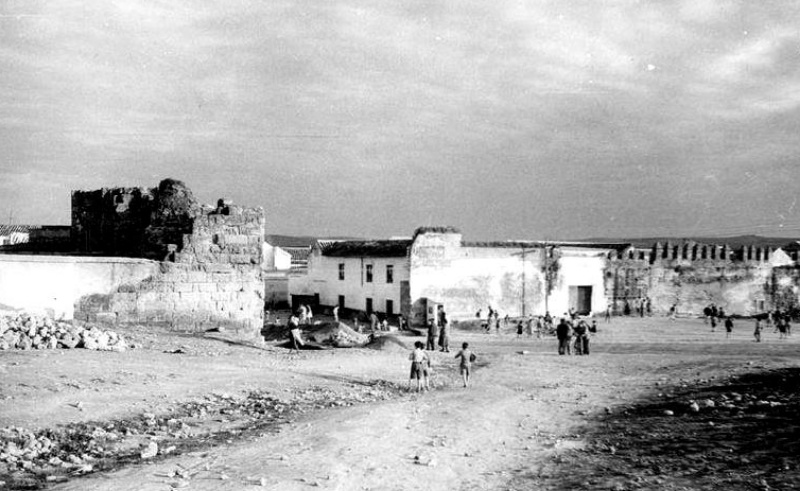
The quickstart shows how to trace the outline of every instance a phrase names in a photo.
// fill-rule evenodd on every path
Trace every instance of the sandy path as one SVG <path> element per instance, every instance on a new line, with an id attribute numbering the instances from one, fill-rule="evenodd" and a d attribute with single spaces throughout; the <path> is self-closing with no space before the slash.
<path id="1" fill-rule="evenodd" d="M 278 432 L 127 468 L 78 479 L 53 487 L 62 490 L 166 490 L 174 487 L 203 490 L 269 489 L 286 490 L 317 488 L 334 490 L 507 489 L 512 482 L 535 483 L 537 474 L 551 470 L 560 451 L 583 446 L 581 430 L 607 411 L 620 411 L 642 396 L 663 390 L 665 386 L 729 373 L 746 367 L 797 363 L 798 341 L 767 338 L 765 344 L 750 343 L 749 330 L 740 329 L 733 340 L 724 340 L 724 333 L 708 333 L 700 321 L 686 320 L 673 323 L 663 319 L 626 319 L 602 328 L 594 343 L 591 357 L 560 357 L 555 354 L 555 340 L 516 339 L 511 333 L 499 336 L 456 331 L 457 341 L 468 340 L 480 355 L 472 389 L 461 389 L 452 355 L 436 353 L 436 380 L 440 387 L 429 393 L 404 395 L 392 401 L 306 413 Z M 184 400 L 202 392 L 264 388 L 280 392 L 321 384 L 336 387 L 348 381 L 381 379 L 404 383 L 407 372 L 406 351 L 378 352 L 351 350 L 309 353 L 291 358 L 280 352 L 227 347 L 224 353 L 209 358 L 201 353 L 184 358 L 143 350 L 123 363 L 138 379 L 121 384 L 132 394 L 109 404 L 108 414 L 170 407 L 171 399 Z M 35 411 L 39 420 L 62 411 L 64 407 L 43 405 Z M 179 467 L 195 471 L 190 480 L 166 477 Z M 109 396 L 86 390 L 87 406 L 97 404 Z M 15 392 L 25 407 L 35 406 L 36 397 L 25 398 L 25 387 Z M 3 407 L 6 419 L 26 419 L 16 408 Z M 39 364 L 38 355 L 20 354 L 20 363 Z M 28 382 L 43 385 L 51 374 Z M 52 396 L 45 390 L 39 394 L 48 402 Z M 157 377 L 153 383 L 145 383 L 149 375 Z"/>

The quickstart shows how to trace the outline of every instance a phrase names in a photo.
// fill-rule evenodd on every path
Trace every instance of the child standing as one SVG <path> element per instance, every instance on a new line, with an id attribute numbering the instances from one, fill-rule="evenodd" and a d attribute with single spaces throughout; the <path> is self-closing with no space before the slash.
<path id="1" fill-rule="evenodd" d="M 465 342 L 462 345 L 462 349 L 459 353 L 455 355 L 455 358 L 461 358 L 460 365 L 460 370 L 465 388 L 469 386 L 471 366 L 472 362 L 474 362 L 476 358 L 475 354 L 469 350 L 469 343 Z"/>
<path id="2" fill-rule="evenodd" d="M 755 328 L 754 333 L 755 341 L 757 342 L 761 342 L 761 332 L 762 328 L 761 325 L 761 321 L 759 317 L 755 317 Z"/>
<path id="3" fill-rule="evenodd" d="M 423 343 L 419 341 L 414 344 L 415 348 L 409 356 L 409 360 L 412 361 L 408 388 L 411 390 L 411 381 L 416 379 L 417 383 L 417 392 L 421 391 L 423 386 L 423 372 L 425 361 L 427 357 L 425 352 Z"/>

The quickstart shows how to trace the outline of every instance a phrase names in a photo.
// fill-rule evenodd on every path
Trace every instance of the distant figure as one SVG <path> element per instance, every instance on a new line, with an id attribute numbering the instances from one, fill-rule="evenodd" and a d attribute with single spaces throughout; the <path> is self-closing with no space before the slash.
<path id="1" fill-rule="evenodd" d="M 544 324 L 543 317 L 541 316 L 537 316 L 536 321 L 536 333 L 537 339 L 541 339 L 542 333 L 543 327 L 544 329 Z"/>
<path id="2" fill-rule="evenodd" d="M 528 337 L 532 337 L 533 333 L 533 319 L 534 319 L 532 315 L 529 315 L 525 323 L 525 327 L 526 333 Z"/>
<path id="3" fill-rule="evenodd" d="M 436 349 L 436 345 L 439 332 L 438 329 L 438 321 L 437 316 L 433 316 L 435 317 L 430 321 L 427 340 L 425 348 L 426 350 L 435 351 Z"/>
<path id="4" fill-rule="evenodd" d="M 306 305 L 307 317 L 307 322 L 308 324 L 312 324 L 313 322 L 313 312 L 310 305 Z"/>
<path id="5" fill-rule="evenodd" d="M 442 352 L 449 352 L 449 325 L 443 305 L 439 305 L 437 309 L 437 318 L 439 326 L 439 339 L 438 344 Z"/>
<path id="6" fill-rule="evenodd" d="M 673 321 L 676 319 L 677 315 L 677 303 L 675 303 L 670 307 L 669 314 L 670 320 Z"/>
<path id="7" fill-rule="evenodd" d="M 711 316 L 711 309 L 710 305 L 706 306 L 703 310 L 704 318 L 704 324 L 708 324 Z"/>
<path id="8" fill-rule="evenodd" d="M 398 329 L 402 331 L 407 330 L 407 326 L 405 318 L 402 314 L 398 316 Z"/>
<path id="9" fill-rule="evenodd" d="M 589 332 L 593 334 L 597 333 L 598 331 L 597 322 L 596 320 L 592 320 L 592 323 L 590 327 L 589 328 Z"/>
<path id="10" fill-rule="evenodd" d="M 305 305 L 301 304 L 298 309 L 298 313 L 299 321 L 300 324 L 306 324 L 307 320 L 307 311 Z"/>
<path id="11" fill-rule="evenodd" d="M 471 364 L 475 361 L 476 357 L 469 349 L 469 343 L 465 342 L 462 344 L 462 348 L 455 356 L 455 358 L 461 358 L 460 363 L 460 371 L 465 389 L 469 386 L 470 378 Z"/>
<path id="12" fill-rule="evenodd" d="M 629 303 L 626 299 L 623 309 L 623 313 L 625 316 L 629 316 L 631 313 L 631 308 Z"/>
<path id="13" fill-rule="evenodd" d="M 608 307 L 605 312 L 605 314 L 604 318 L 606 323 L 610 323 L 611 321 L 611 311 L 610 307 Z"/>
<path id="14" fill-rule="evenodd" d="M 379 326 L 379 319 L 376 313 L 372 312 L 370 315 L 370 318 L 371 328 L 373 332 L 378 330 Z"/>
<path id="15" fill-rule="evenodd" d="M 414 345 L 415 348 L 409 356 L 409 360 L 412 362 L 411 365 L 410 375 L 408 389 L 411 390 L 412 379 L 417 381 L 417 392 L 421 391 L 423 387 L 424 368 L 425 362 L 428 357 L 423 349 L 423 345 L 421 341 L 416 341 Z"/>
<path id="16" fill-rule="evenodd" d="M 517 339 L 520 339 L 522 336 L 524 330 L 523 321 L 521 320 L 519 320 L 517 324 Z"/>
<path id="17" fill-rule="evenodd" d="M 576 324 L 573 331 L 575 340 L 575 355 L 589 355 L 589 347 L 588 324 L 581 318 Z"/>
<path id="18" fill-rule="evenodd" d="M 389 327 L 387 318 L 385 316 L 381 322 L 381 331 L 389 331 Z"/>
<path id="19" fill-rule="evenodd" d="M 756 342 L 761 342 L 761 329 L 762 331 L 761 321 L 759 317 L 755 317 L 755 327 L 753 335 L 754 335 L 755 341 Z"/>
<path id="20" fill-rule="evenodd" d="M 290 353 L 294 352 L 299 353 L 300 347 L 304 345 L 304 341 L 302 340 L 302 336 L 299 328 L 300 322 L 298 316 L 292 315 L 289 320 L 290 331 L 289 335 L 290 345 Z"/>
<path id="21" fill-rule="evenodd" d="M 571 329 L 569 325 L 563 317 L 556 328 L 556 333 L 558 341 L 558 354 L 560 355 L 571 354 L 570 340 L 571 336 Z"/>
<path id="22" fill-rule="evenodd" d="M 337 304 L 333 309 L 333 314 L 335 322 L 339 323 L 339 307 Z"/>
<path id="23" fill-rule="evenodd" d="M 715 330 L 717 322 L 717 318 L 713 316 L 710 318 L 711 328 L 711 332 L 715 332 Z"/>
<path id="24" fill-rule="evenodd" d="M 725 325 L 726 333 L 726 338 L 730 338 L 732 336 L 733 326 L 733 322 L 732 317 L 728 316 L 725 320 L 724 325 Z"/>

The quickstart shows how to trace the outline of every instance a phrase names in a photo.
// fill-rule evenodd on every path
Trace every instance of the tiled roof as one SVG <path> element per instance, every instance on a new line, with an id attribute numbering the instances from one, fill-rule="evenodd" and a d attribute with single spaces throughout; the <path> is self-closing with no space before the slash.
<path id="1" fill-rule="evenodd" d="M 324 256 L 335 257 L 405 257 L 412 242 L 411 240 L 373 240 L 369 241 L 330 241 L 323 245 L 320 240 L 320 250 Z"/>
<path id="2" fill-rule="evenodd" d="M 35 229 L 40 229 L 42 226 L 30 225 L 10 225 L 0 224 L 0 235 L 9 235 L 12 233 L 27 233 Z"/>
<path id="3" fill-rule="evenodd" d="M 505 248 L 539 248 L 552 246 L 561 247 L 593 248 L 594 249 L 611 249 L 620 251 L 628 248 L 631 244 L 623 243 L 604 243 L 576 242 L 554 241 L 518 241 L 511 240 L 507 241 L 469 242 L 462 242 L 462 246 L 467 247 Z"/>

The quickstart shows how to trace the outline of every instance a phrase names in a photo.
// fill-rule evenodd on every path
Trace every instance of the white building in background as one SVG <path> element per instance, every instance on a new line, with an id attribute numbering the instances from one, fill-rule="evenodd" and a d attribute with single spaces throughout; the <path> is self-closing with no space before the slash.
<path id="1" fill-rule="evenodd" d="M 379 240 L 375 241 L 318 241 L 312 248 L 308 260 L 307 275 L 290 278 L 289 287 L 290 295 L 299 299 L 296 303 L 310 302 L 316 305 L 330 307 L 338 305 L 341 311 L 360 311 L 368 314 L 374 312 L 391 316 L 396 315 L 409 307 L 402 302 L 407 298 L 409 271 L 408 250 L 411 240 Z"/>
<path id="2" fill-rule="evenodd" d="M 402 313 L 415 324 L 426 324 L 433 305 L 442 304 L 453 319 L 473 318 L 477 310 L 492 308 L 510 316 L 551 313 L 559 316 L 570 308 L 586 314 L 607 309 L 604 270 L 610 251 L 626 248 L 624 244 L 608 246 L 574 243 L 544 243 L 532 241 L 464 242 L 461 233 L 451 227 L 419 228 L 411 239 L 359 241 L 319 241 L 313 246 L 309 257 L 307 275 L 289 278 L 289 294 L 294 304 L 307 303 L 325 308 L 339 305 L 341 309 L 392 316 Z M 549 267 L 552 274 L 544 274 Z"/>

